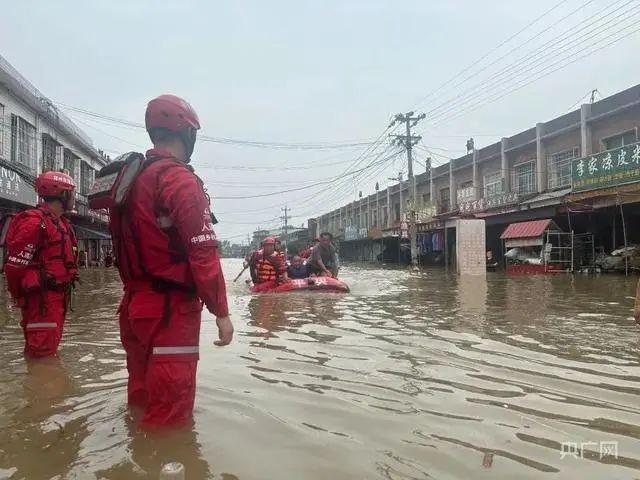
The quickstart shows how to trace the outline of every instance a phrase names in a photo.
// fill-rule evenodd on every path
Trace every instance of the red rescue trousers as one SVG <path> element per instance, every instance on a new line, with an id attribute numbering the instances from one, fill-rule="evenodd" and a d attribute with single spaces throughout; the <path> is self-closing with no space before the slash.
<path id="1" fill-rule="evenodd" d="M 120 306 L 120 323 L 121 341 L 125 350 L 128 375 L 128 404 L 144 407 L 143 426 L 177 426 L 185 424 L 191 420 L 195 397 L 199 339 L 202 305 L 200 300 L 193 294 L 178 290 L 164 292 L 156 291 L 148 284 L 128 283 L 125 287 L 125 294 Z"/>
<path id="2" fill-rule="evenodd" d="M 52 356 L 56 354 L 62 335 L 66 312 L 66 295 L 64 291 L 56 291 L 48 290 L 43 293 L 37 292 L 27 295 L 22 309 L 22 326 L 25 339 L 25 345 L 24 354 L 31 357 L 41 357 Z"/>

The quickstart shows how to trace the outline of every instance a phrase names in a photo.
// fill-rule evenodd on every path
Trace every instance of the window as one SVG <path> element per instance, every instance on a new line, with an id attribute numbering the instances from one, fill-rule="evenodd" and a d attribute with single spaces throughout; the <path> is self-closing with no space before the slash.
<path id="1" fill-rule="evenodd" d="M 494 197 L 503 193 L 503 189 L 502 172 L 496 172 L 491 174 L 485 175 L 484 180 L 484 194 L 485 198 L 489 198 Z"/>
<path id="2" fill-rule="evenodd" d="M 389 208 L 385 207 L 383 209 L 383 225 L 386 226 L 387 226 L 389 222 L 388 221 L 388 209 Z"/>
<path id="3" fill-rule="evenodd" d="M 448 188 L 444 188 L 440 190 L 440 207 L 441 205 L 440 211 L 445 212 L 451 211 L 450 210 L 450 189 Z"/>
<path id="4" fill-rule="evenodd" d="M 36 132 L 35 127 L 20 117 L 12 114 L 11 119 L 11 160 L 22 165 L 32 171 L 36 171 Z"/>
<path id="5" fill-rule="evenodd" d="M 637 142 L 637 131 L 634 129 L 602 140 L 604 150 L 608 150 L 617 148 Z"/>
<path id="6" fill-rule="evenodd" d="M 459 203 L 467 201 L 473 201 L 475 196 L 474 193 L 473 181 L 468 181 L 461 184 L 460 185 L 457 191 L 457 199 Z"/>
<path id="7" fill-rule="evenodd" d="M 80 193 L 84 195 L 88 193 L 93 182 L 93 177 L 94 171 L 87 162 L 81 162 L 81 184 Z"/>
<path id="8" fill-rule="evenodd" d="M 546 159 L 547 161 L 548 189 L 554 189 L 571 185 L 572 165 L 572 159 L 579 157 L 579 148 L 575 146 L 575 148 L 547 155 Z"/>
<path id="9" fill-rule="evenodd" d="M 512 188 L 514 192 L 522 195 L 531 194 L 536 192 L 536 181 L 535 162 L 532 161 L 515 166 L 512 171 L 513 178 L 512 181 Z"/>
<path id="10" fill-rule="evenodd" d="M 78 157 L 69 149 L 64 148 L 63 164 L 63 168 L 71 177 L 75 178 L 75 168 Z"/>
<path id="11" fill-rule="evenodd" d="M 395 203 L 394 206 L 395 214 L 395 218 L 398 223 L 400 220 L 400 203 Z"/>
<path id="12" fill-rule="evenodd" d="M 52 139 L 49 135 L 43 134 L 42 137 L 42 172 L 51 171 L 55 170 L 56 164 L 56 152 L 59 145 L 56 141 Z"/>

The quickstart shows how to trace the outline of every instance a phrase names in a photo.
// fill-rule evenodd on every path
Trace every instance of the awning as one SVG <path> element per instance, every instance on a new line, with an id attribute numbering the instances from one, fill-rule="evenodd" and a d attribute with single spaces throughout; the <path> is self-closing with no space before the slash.
<path id="1" fill-rule="evenodd" d="M 111 236 L 107 233 L 94 230 L 79 226 L 74 226 L 78 239 L 85 240 L 85 239 L 92 240 L 111 240 Z"/>
<path id="2" fill-rule="evenodd" d="M 573 193 L 568 196 L 568 200 L 574 202 L 578 202 L 586 199 L 611 196 L 615 197 L 640 192 L 640 183 L 636 182 L 631 184 L 622 185 L 594 190 Z"/>
<path id="3" fill-rule="evenodd" d="M 500 237 L 502 240 L 526 238 L 535 238 L 539 237 L 548 229 L 552 222 L 549 218 L 544 220 L 538 220 L 516 223 L 510 224 Z"/>
<path id="4" fill-rule="evenodd" d="M 528 205 L 532 207 L 541 207 L 559 204 L 561 199 L 571 193 L 571 188 L 567 188 L 558 190 L 537 195 L 531 198 L 524 201 L 520 202 L 521 205 Z"/>

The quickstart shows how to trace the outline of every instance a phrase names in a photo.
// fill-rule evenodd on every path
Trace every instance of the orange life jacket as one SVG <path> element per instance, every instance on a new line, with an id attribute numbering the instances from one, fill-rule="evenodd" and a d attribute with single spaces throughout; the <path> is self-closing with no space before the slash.
<path id="1" fill-rule="evenodd" d="M 255 263 L 256 272 L 257 276 L 257 282 L 260 283 L 276 281 L 278 276 L 278 272 L 280 268 L 277 262 L 279 261 L 275 254 L 265 257 L 262 253 L 257 259 Z"/>

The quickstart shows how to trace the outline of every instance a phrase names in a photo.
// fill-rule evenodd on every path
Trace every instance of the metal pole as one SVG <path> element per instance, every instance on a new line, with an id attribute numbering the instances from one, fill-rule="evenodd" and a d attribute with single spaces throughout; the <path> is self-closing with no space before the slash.
<path id="1" fill-rule="evenodd" d="M 417 249 L 417 236 L 415 216 L 416 216 L 416 185 L 413 170 L 412 145 L 411 130 L 410 120 L 408 117 L 405 122 L 406 128 L 406 143 L 408 167 L 408 176 L 409 183 L 411 208 L 409 214 L 410 215 L 409 222 L 410 250 L 411 248 L 411 264 L 416 267 L 418 258 Z"/>
<path id="2" fill-rule="evenodd" d="M 627 238 L 626 225 L 624 217 L 623 205 L 619 201 L 619 197 L 618 199 L 620 210 L 622 223 L 624 240 L 624 244 L 625 268 L 625 275 L 628 276 L 629 272 L 628 258 L 627 245 Z"/>
<path id="3" fill-rule="evenodd" d="M 572 229 L 571 231 L 571 271 L 573 274 L 574 270 L 574 260 L 575 262 L 574 254 L 574 250 L 575 246 L 574 241 L 574 233 Z"/>
<path id="4" fill-rule="evenodd" d="M 613 229 L 612 236 L 612 252 L 614 249 L 615 251 L 617 247 L 616 234 L 616 216 L 614 213 L 613 218 L 613 226 L 612 231 Z"/>

